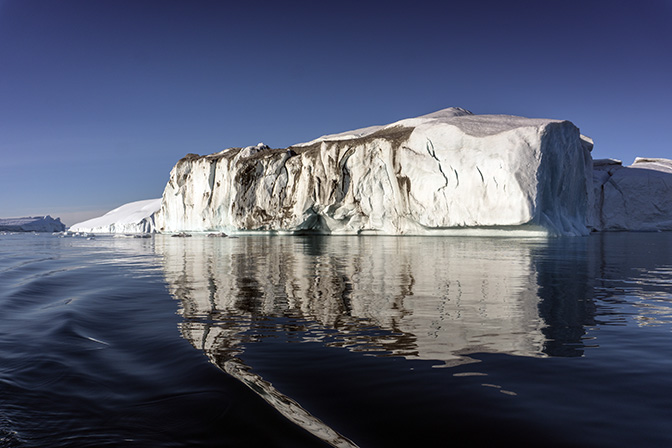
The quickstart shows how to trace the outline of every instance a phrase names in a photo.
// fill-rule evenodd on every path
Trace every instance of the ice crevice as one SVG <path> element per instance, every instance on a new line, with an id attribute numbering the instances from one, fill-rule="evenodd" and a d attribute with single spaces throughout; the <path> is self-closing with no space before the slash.
<path id="1" fill-rule="evenodd" d="M 476 170 L 477 170 L 480 176 L 482 184 L 483 183 L 485 183 L 485 181 L 482 171 L 478 168 L 480 167 L 476 166 Z"/>
<path id="2" fill-rule="evenodd" d="M 443 170 L 443 168 L 440 160 L 436 155 L 434 148 L 433 142 L 429 139 L 427 139 L 427 143 L 426 147 L 427 151 L 432 158 L 435 159 L 438 165 L 438 168 L 445 181 L 443 188 L 447 187 L 449 185 L 449 181 Z M 408 149 L 410 148 L 406 147 L 404 148 Z"/>

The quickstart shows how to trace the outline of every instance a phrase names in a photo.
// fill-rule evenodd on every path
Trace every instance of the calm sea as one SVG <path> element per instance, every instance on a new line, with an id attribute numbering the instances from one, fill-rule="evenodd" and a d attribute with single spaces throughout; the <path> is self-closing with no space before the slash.
<path id="1" fill-rule="evenodd" d="M 446 447 L 451 446 L 672 447 L 672 233 L 609 233 L 586 237 L 543 239 L 435 237 L 344 237 L 262 236 L 174 238 L 160 235 L 148 239 L 20 234 L 0 234 L 0 447 Z"/>

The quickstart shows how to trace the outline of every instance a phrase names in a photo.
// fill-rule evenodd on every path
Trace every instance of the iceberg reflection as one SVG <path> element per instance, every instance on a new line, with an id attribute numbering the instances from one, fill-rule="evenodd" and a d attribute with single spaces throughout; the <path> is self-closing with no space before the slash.
<path id="1" fill-rule="evenodd" d="M 373 354 L 437 361 L 449 366 L 470 362 L 469 353 L 495 352 L 529 356 L 542 356 L 544 347 L 543 321 L 539 316 L 539 296 L 532 254 L 534 244 L 508 239 L 419 237 L 415 238 L 382 237 L 254 236 L 239 238 L 174 238 L 158 235 L 155 242 L 156 251 L 163 256 L 165 273 L 171 294 L 179 300 L 184 319 L 180 329 L 183 336 L 206 354 L 213 363 L 246 385 L 287 418 L 335 448 L 357 446 L 311 414 L 247 366 L 240 357 L 246 344 L 281 332 L 300 342 L 315 342 Z"/>
<path id="2" fill-rule="evenodd" d="M 382 355 L 441 361 L 449 365 L 469 362 L 468 354 L 478 352 L 506 353 L 525 356 L 543 356 L 546 339 L 544 332 L 545 322 L 539 315 L 540 294 L 533 252 L 544 240 L 498 239 L 494 238 L 303 237 L 256 236 L 237 238 L 204 238 L 177 239 L 157 236 L 156 249 L 164 257 L 164 267 L 171 294 L 179 300 L 185 318 L 181 331 L 192 344 L 220 362 L 232 358 L 240 351 L 245 340 L 263 336 L 263 332 L 250 331 L 272 318 L 284 318 L 286 324 L 301 330 L 295 333 L 303 339 Z"/>
<path id="3" fill-rule="evenodd" d="M 237 238 L 173 238 L 163 235 L 154 236 L 155 249 L 161 257 L 169 291 L 178 300 L 183 318 L 179 328 L 184 338 L 207 355 L 213 363 L 248 386 L 283 415 L 331 445 L 347 447 L 354 445 L 275 387 L 288 389 L 298 398 L 297 389 L 287 383 L 272 384 L 258 373 L 271 377 L 278 370 L 302 371 L 302 365 L 288 367 L 279 347 L 288 348 L 287 342 L 307 342 L 306 354 L 316 346 L 343 347 L 369 356 L 392 357 L 429 361 L 433 366 L 453 366 L 475 361 L 469 356 L 484 353 L 508 354 L 525 357 L 582 356 L 609 336 L 606 331 L 598 337 L 596 327 L 634 321 L 638 325 L 668 325 L 672 323 L 672 235 L 632 234 L 611 234 L 577 238 L 538 239 L 526 238 L 275 236 L 256 235 Z M 300 362 L 312 362 L 307 354 Z"/>

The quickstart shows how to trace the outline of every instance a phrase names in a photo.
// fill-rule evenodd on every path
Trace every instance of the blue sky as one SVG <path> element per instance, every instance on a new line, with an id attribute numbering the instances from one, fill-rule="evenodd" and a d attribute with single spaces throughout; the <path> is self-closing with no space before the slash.
<path id="1" fill-rule="evenodd" d="M 505 114 L 570 120 L 595 140 L 594 158 L 614 157 L 629 165 L 636 156 L 671 158 L 672 93 L 672 0 L 616 1 L 421 1 L 406 2 L 324 1 L 249 2 L 84 0 L 0 0 L 0 217 L 52 214 L 69 224 L 98 215 L 127 202 L 160 197 L 173 164 L 188 152 L 207 154 L 229 147 L 263 143 L 279 148 L 332 133 L 429 113 L 446 107 L 459 106 L 480 114 Z"/>

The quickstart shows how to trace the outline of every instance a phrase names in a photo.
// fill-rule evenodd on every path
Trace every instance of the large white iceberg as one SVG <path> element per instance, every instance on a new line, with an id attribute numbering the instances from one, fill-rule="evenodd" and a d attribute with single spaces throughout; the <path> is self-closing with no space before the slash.
<path id="1" fill-rule="evenodd" d="M 109 212 L 102 216 L 72 225 L 69 230 L 75 232 L 102 233 L 151 233 L 155 232 L 154 215 L 161 206 L 161 198 L 138 201 L 123 205 Z"/>
<path id="2" fill-rule="evenodd" d="M 311 231 L 336 234 L 376 233 L 393 234 L 449 233 L 456 230 L 473 229 L 484 231 L 507 229 L 565 235 L 588 234 L 593 192 L 591 145 L 571 122 L 498 115 L 474 115 L 464 109 L 448 108 L 425 116 L 324 137 L 285 149 L 271 149 L 261 144 L 254 147 L 228 149 L 208 156 L 189 155 L 175 164 L 164 192 L 161 207 L 155 217 L 156 229 L 163 232 L 200 231 Z"/>
<path id="3" fill-rule="evenodd" d="M 151 232 L 238 232 L 243 231 L 311 232 L 341 234 L 488 234 L 513 231 L 533 235 L 584 235 L 592 231 L 639 231 L 672 230 L 672 160 L 638 158 L 630 168 L 612 159 L 591 160 L 592 140 L 580 134 L 578 128 L 568 121 L 533 119 L 503 115 L 475 115 L 461 108 L 449 108 L 421 117 L 329 135 L 285 149 L 272 149 L 262 144 L 243 148 L 231 148 L 206 156 L 189 154 L 173 167 L 162 198 L 127 204 L 103 216 L 71 227 L 75 231 L 124 233 Z"/>
<path id="4" fill-rule="evenodd" d="M 60 217 L 55 219 L 48 215 L 47 216 L 11 218 L 0 218 L 0 231 L 23 232 L 60 232 L 65 230 L 65 225 L 60 221 Z"/>

